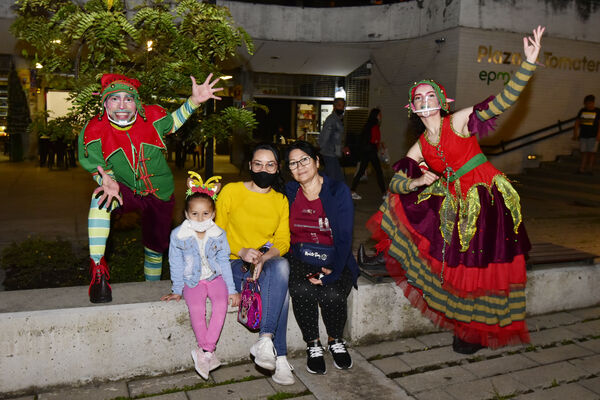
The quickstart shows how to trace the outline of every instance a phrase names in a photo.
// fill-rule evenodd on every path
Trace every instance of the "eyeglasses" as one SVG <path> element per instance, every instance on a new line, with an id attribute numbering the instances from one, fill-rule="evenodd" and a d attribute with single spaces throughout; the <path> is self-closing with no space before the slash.
<path id="1" fill-rule="evenodd" d="M 310 156 L 306 156 L 297 161 L 291 161 L 288 163 L 289 167 L 290 170 L 294 170 L 300 166 L 305 166 L 309 164 L 311 159 L 311 157 Z"/>
<path id="2" fill-rule="evenodd" d="M 256 172 L 258 171 L 265 170 L 270 173 L 272 173 L 276 171 L 278 166 L 277 162 L 271 161 L 263 164 L 261 161 L 255 160 L 251 162 L 251 166 L 252 170 Z"/>

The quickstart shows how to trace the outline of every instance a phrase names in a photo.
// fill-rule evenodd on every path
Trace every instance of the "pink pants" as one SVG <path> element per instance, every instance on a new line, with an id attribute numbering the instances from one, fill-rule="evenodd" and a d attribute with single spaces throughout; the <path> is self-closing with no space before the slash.
<path id="1" fill-rule="evenodd" d="M 191 324 L 197 340 L 199 347 L 206 351 L 214 352 L 218 340 L 225 320 L 228 304 L 228 290 L 223 278 L 219 276 L 211 281 L 205 280 L 200 280 L 197 286 L 193 288 L 184 285 L 183 296 L 189 309 Z M 206 320 L 206 301 L 207 297 L 211 300 L 212 312 L 208 326 Z"/>

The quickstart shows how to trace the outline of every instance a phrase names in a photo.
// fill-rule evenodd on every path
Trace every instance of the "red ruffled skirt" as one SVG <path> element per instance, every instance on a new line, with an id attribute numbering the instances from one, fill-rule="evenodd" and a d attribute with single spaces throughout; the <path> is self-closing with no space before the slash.
<path id="1" fill-rule="evenodd" d="M 416 201 L 417 191 L 406 195 L 390 194 L 379 212 L 372 216 L 367 225 L 378 244 L 375 248 L 386 253 L 386 266 L 390 275 L 402 289 L 407 299 L 437 326 L 454 331 L 455 336 L 469 343 L 478 343 L 491 348 L 530 342 L 525 320 L 526 303 L 525 298 L 526 272 L 525 258 L 530 245 L 523 226 L 515 233 L 510 218 L 503 218 L 508 214 L 501 195 L 497 190 L 492 190 L 490 195 L 483 187 L 480 193 L 482 204 L 477 230 L 466 252 L 461 252 L 458 243 L 452 242 L 443 249 L 443 240 L 439 231 L 439 212 L 440 198 L 431 198 L 420 203 Z"/>

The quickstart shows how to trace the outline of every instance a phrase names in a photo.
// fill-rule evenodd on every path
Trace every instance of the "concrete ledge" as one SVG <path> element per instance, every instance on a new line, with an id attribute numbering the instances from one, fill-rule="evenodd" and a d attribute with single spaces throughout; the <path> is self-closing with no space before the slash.
<path id="1" fill-rule="evenodd" d="M 170 282 L 166 282 L 115 284 L 113 290 L 114 301 L 108 305 L 92 305 L 87 299 L 87 287 L 77 287 L 0 293 L 0 388 L 3 393 L 24 391 L 33 388 L 70 384 L 76 385 L 96 380 L 115 380 L 141 375 L 155 375 L 191 369 L 190 350 L 196 345 L 185 303 L 155 301 L 170 290 Z M 375 284 L 360 278 L 358 291 L 353 290 L 349 300 L 349 311 L 346 337 L 354 344 L 371 342 L 435 330 L 432 324 L 413 309 L 393 282 Z M 529 314 L 534 315 L 600 304 L 600 291 L 594 289 L 600 286 L 600 265 L 565 267 L 530 271 L 527 297 Z M 235 310 L 230 309 L 216 352 L 223 362 L 246 360 L 249 356 L 248 349 L 256 339 L 256 334 L 248 331 L 237 323 Z M 291 309 L 288 331 L 288 348 L 290 352 L 304 350 L 305 346 Z M 321 325 L 322 341 L 326 338 L 325 328 Z"/>

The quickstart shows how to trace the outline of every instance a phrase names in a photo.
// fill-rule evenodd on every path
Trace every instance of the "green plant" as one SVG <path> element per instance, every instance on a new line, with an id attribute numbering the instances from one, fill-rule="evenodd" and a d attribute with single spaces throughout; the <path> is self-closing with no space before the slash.
<path id="1" fill-rule="evenodd" d="M 2 251 L 2 267 L 6 272 L 6 278 L 4 284 L 7 290 L 17 290 L 81 285 L 87 283 L 87 271 L 85 258 L 75 255 L 71 243 L 63 239 L 49 240 L 34 235 L 20 243 L 14 242 Z"/>
<path id="2" fill-rule="evenodd" d="M 71 242 L 59 238 L 51 240 L 35 236 L 18 243 L 14 242 L 2 251 L 0 267 L 6 271 L 6 278 L 3 284 L 7 290 L 20 290 L 85 285 L 89 283 L 88 271 L 89 259 L 87 252 L 87 247 L 74 251 Z M 141 230 L 139 226 L 123 226 L 112 230 L 107 243 L 106 256 L 110 269 L 111 283 L 132 282 L 145 281 L 143 266 L 144 262 L 144 253 L 141 241 Z M 161 279 L 166 280 L 170 279 L 168 259 L 164 256 Z"/>
<path id="3" fill-rule="evenodd" d="M 234 132 L 242 132 L 247 135 L 251 135 L 258 124 L 256 120 L 254 112 L 244 108 L 228 107 L 221 112 L 222 119 L 227 130 Z"/>
<path id="4" fill-rule="evenodd" d="M 180 97 L 189 95 L 190 74 L 202 80 L 211 72 L 219 73 L 218 63 L 234 56 L 239 46 L 245 46 L 251 54 L 254 47 L 249 36 L 241 27 L 236 26 L 228 8 L 192 0 L 146 0 L 128 9 L 124 0 L 91 0 L 84 2 L 73 0 L 17 0 L 16 5 L 17 17 L 11 27 L 11 32 L 24 43 L 23 57 L 42 65 L 38 72 L 40 78 L 45 80 L 52 86 L 68 86 L 75 105 L 74 112 L 83 122 L 99 111 L 98 97 L 93 94 L 99 90 L 98 81 L 102 73 L 111 72 L 132 75 L 142 82 L 140 94 L 144 103 L 159 103 L 169 110 L 178 107 Z"/>

